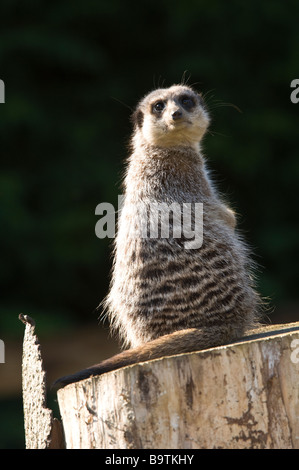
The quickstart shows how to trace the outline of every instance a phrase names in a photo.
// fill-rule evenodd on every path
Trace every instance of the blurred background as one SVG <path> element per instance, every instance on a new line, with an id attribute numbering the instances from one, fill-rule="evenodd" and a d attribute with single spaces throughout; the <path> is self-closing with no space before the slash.
<path id="1" fill-rule="evenodd" d="M 95 235 L 95 207 L 102 202 L 110 202 L 116 207 L 131 128 L 129 119 L 131 110 L 142 96 L 157 86 L 169 86 L 189 77 L 189 83 L 204 94 L 214 122 L 204 142 L 204 150 L 218 185 L 239 214 L 239 227 L 253 250 L 255 260 L 259 265 L 258 281 L 260 293 L 271 299 L 270 323 L 299 321 L 298 268 L 298 208 L 299 154 L 298 146 L 299 106 L 290 101 L 290 82 L 299 76 L 299 3 L 278 1 L 162 0 L 158 2 L 112 0 L 108 2 L 92 0 L 26 1 L 2 0 L 0 8 L 0 78 L 5 82 L 6 102 L 0 105 L 0 248 L 1 256 L 0 337 L 5 343 L 5 364 L 0 364 L 0 448 L 24 448 L 23 416 L 21 394 L 21 361 L 24 326 L 18 319 L 19 312 L 32 316 L 36 322 L 49 383 L 62 375 L 76 371 L 109 356 L 118 350 L 118 344 L 109 336 L 108 325 L 99 323 L 96 308 L 107 293 L 111 263 L 111 240 L 99 240 Z M 55 397 L 49 393 L 49 405 L 58 413 Z"/>

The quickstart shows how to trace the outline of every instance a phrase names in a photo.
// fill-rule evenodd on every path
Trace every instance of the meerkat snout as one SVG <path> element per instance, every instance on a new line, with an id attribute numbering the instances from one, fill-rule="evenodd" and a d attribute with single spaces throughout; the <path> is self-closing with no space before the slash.
<path id="1" fill-rule="evenodd" d="M 182 111 L 179 109 L 178 109 L 172 113 L 172 118 L 174 121 L 179 119 L 182 118 Z"/>

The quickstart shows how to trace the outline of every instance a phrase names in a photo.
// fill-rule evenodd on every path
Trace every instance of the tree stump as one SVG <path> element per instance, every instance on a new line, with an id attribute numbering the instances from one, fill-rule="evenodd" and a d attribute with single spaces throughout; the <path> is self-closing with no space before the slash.
<path id="1" fill-rule="evenodd" d="M 75 383 L 57 391 L 67 448 L 140 449 L 199 449 L 224 448 L 228 449 L 255 448 L 299 448 L 299 323 L 285 325 L 276 325 L 261 329 L 233 344 L 198 352 L 167 357 L 134 365 Z"/>

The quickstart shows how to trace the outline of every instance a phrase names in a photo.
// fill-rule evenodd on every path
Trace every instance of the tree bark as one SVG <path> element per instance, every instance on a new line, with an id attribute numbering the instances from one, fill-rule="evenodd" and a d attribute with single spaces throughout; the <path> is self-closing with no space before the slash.
<path id="1" fill-rule="evenodd" d="M 299 448 L 299 323 L 285 325 L 276 325 L 255 331 L 249 336 L 236 343 L 199 352 L 167 357 L 127 367 L 69 385 L 58 391 L 58 400 L 62 418 L 67 448 L 142 449 L 263 448 Z"/>

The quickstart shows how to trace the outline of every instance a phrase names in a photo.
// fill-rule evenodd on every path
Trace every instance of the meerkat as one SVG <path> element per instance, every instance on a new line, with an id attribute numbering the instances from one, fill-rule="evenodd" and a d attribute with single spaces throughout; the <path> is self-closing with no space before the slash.
<path id="1" fill-rule="evenodd" d="M 113 330 L 118 332 L 124 346 L 129 348 L 115 356 L 75 374 L 59 379 L 59 384 L 63 385 L 139 362 L 176 354 L 206 349 L 230 343 L 240 338 L 246 331 L 256 325 L 259 314 L 259 296 L 256 292 L 252 275 L 252 265 L 247 248 L 237 232 L 235 214 L 220 197 L 209 175 L 201 148 L 201 143 L 210 123 L 210 118 L 202 97 L 188 85 L 174 85 L 169 88 L 158 89 L 151 92 L 140 101 L 132 117 L 134 128 L 124 182 L 124 200 L 118 224 L 110 290 L 104 305 Z M 192 205 L 192 227 L 195 227 L 194 204 L 202 204 L 203 216 L 203 236 L 201 246 L 189 248 L 185 235 L 164 237 L 141 236 L 141 227 L 144 223 L 140 215 L 150 213 L 152 205 L 156 203 L 170 205 L 174 203 L 183 208 L 187 203 Z M 169 217 L 169 224 L 174 229 L 173 218 Z"/>

